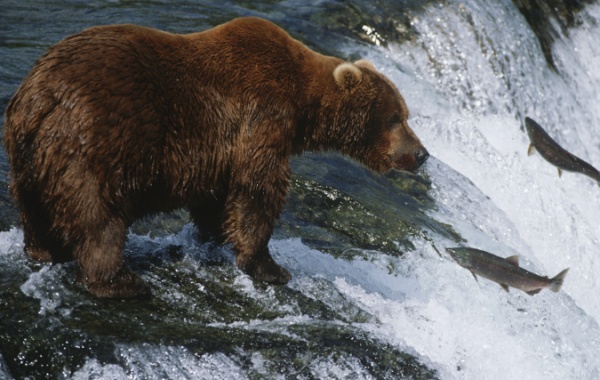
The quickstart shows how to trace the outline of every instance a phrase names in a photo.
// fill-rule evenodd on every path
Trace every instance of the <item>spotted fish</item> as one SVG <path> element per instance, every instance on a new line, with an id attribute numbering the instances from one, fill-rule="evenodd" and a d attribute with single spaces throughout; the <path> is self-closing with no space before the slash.
<path id="1" fill-rule="evenodd" d="M 542 157 L 550 163 L 558 168 L 559 178 L 562 174 L 562 170 L 580 173 L 588 176 L 597 181 L 600 187 L 600 172 L 588 163 L 562 148 L 556 141 L 552 139 L 542 127 L 537 122 L 526 116 L 525 121 L 526 128 L 531 143 L 528 150 L 529 156 L 538 150 Z"/>
<path id="2" fill-rule="evenodd" d="M 500 257 L 485 251 L 473 248 L 461 247 L 456 248 L 446 248 L 446 250 L 454 259 L 458 264 L 472 272 L 476 280 L 478 275 L 500 284 L 504 290 L 509 291 L 509 287 L 515 288 L 523 291 L 530 295 L 536 294 L 544 288 L 548 288 L 554 292 L 558 292 L 562 285 L 568 270 L 568 267 L 553 278 L 543 277 L 519 267 L 519 263 L 518 256 L 512 256 L 505 258 Z"/>

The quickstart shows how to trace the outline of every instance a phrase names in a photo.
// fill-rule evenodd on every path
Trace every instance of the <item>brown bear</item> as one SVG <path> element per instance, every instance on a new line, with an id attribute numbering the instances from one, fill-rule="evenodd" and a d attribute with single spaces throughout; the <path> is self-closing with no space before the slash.
<path id="1" fill-rule="evenodd" d="M 253 278 L 272 284 L 286 284 L 291 274 L 275 262 L 268 252 L 268 241 L 284 204 L 290 176 L 289 157 L 307 151 L 335 150 L 352 157 L 378 173 L 391 169 L 416 170 L 429 155 L 407 123 L 408 109 L 396 87 L 367 61 L 350 63 L 312 51 L 271 22 L 257 18 L 241 18 L 202 32 L 182 36 L 132 24 L 94 27 L 67 38 L 50 48 L 37 62 L 7 106 L 4 139 L 11 165 L 11 192 L 19 206 L 24 232 L 25 252 L 33 258 L 56 263 L 75 259 L 79 269 L 79 278 L 95 296 L 122 298 L 149 294 L 148 285 L 125 265 L 123 251 L 128 226 L 144 215 L 188 207 L 197 229 L 233 246 L 238 267 Z"/>

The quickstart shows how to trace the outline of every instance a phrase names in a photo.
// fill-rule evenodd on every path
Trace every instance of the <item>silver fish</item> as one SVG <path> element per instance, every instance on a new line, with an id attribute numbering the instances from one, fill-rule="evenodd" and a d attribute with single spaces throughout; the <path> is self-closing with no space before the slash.
<path id="1" fill-rule="evenodd" d="M 509 291 L 509 287 L 515 288 L 523 291 L 530 295 L 536 294 L 544 288 L 548 288 L 554 292 L 558 292 L 562 285 L 568 270 L 568 267 L 553 278 L 543 277 L 519 267 L 518 255 L 503 258 L 482 250 L 464 247 L 458 247 L 456 248 L 446 248 L 446 250 L 458 264 L 467 269 L 472 273 L 476 280 L 478 275 L 500 284 L 504 290 Z"/>
<path id="2" fill-rule="evenodd" d="M 542 127 L 537 122 L 526 116 L 525 121 L 526 128 L 531 143 L 528 149 L 528 155 L 532 154 L 537 150 L 545 160 L 558 168 L 559 178 L 562 174 L 562 170 L 580 173 L 588 176 L 597 181 L 600 187 L 600 172 L 594 167 L 588 163 L 562 148 L 556 141 L 552 139 Z"/>

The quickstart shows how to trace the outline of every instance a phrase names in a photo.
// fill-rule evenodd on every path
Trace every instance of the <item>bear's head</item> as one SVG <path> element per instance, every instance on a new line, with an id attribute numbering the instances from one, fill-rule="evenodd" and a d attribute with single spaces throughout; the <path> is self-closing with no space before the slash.
<path id="1" fill-rule="evenodd" d="M 334 70 L 333 75 L 336 83 L 340 101 L 339 105 L 341 114 L 348 116 L 341 124 L 338 136 L 342 139 L 340 147 L 342 152 L 361 162 L 373 170 L 380 172 L 385 172 L 391 169 L 414 171 L 420 167 L 428 158 L 429 154 L 408 124 L 409 111 L 403 98 L 392 82 L 382 74 L 378 72 L 371 62 L 361 60 L 354 63 L 341 63 Z"/>

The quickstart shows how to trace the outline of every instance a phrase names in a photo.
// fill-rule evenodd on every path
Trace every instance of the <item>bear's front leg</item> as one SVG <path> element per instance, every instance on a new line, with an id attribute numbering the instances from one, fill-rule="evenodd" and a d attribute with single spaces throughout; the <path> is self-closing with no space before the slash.
<path id="1" fill-rule="evenodd" d="M 253 191 L 245 187 L 240 187 L 230 196 L 226 205 L 224 231 L 226 238 L 226 242 L 231 243 L 236 254 L 236 263 L 241 270 L 255 279 L 266 283 L 280 285 L 288 283 L 291 278 L 289 271 L 277 264 L 270 255 L 268 248 L 268 242 L 271 236 L 275 222 L 280 213 L 284 203 L 285 191 Z"/>

